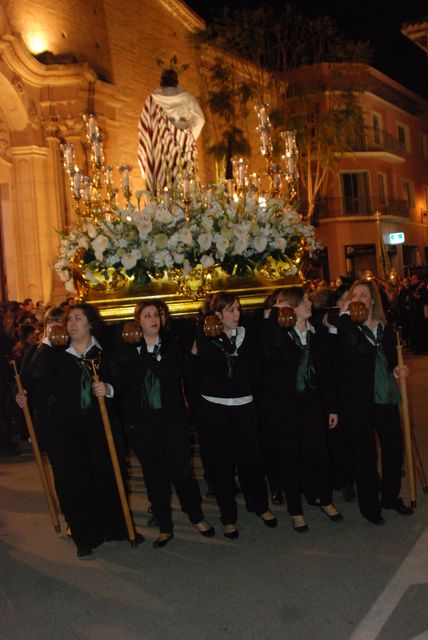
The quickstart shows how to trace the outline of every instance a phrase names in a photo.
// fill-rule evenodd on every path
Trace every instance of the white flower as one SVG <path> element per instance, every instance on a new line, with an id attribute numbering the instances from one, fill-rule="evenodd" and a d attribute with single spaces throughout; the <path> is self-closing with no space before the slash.
<path id="1" fill-rule="evenodd" d="M 219 254 L 225 254 L 229 246 L 229 239 L 226 237 L 222 235 L 218 234 L 215 235 L 214 241 Z"/>
<path id="2" fill-rule="evenodd" d="M 202 265 L 206 268 L 213 266 L 215 261 L 211 255 L 203 255 L 200 261 Z"/>
<path id="3" fill-rule="evenodd" d="M 152 230 L 152 223 L 151 219 L 145 216 L 142 216 L 140 220 L 137 222 L 137 226 L 138 232 L 140 237 L 146 237 Z"/>
<path id="4" fill-rule="evenodd" d="M 248 246 L 248 242 L 247 238 L 238 238 L 235 242 L 235 254 L 239 255 L 244 253 L 247 250 Z"/>
<path id="5" fill-rule="evenodd" d="M 184 254 L 176 252 L 175 251 L 172 255 L 173 259 L 176 264 L 181 265 L 183 262 L 184 258 Z"/>
<path id="6" fill-rule="evenodd" d="M 285 238 L 281 237 L 276 237 L 274 243 L 276 248 L 283 252 L 285 249 L 287 245 Z"/>
<path id="7" fill-rule="evenodd" d="M 97 236 L 98 232 L 98 230 L 93 223 L 88 223 L 86 227 L 86 230 L 90 238 L 93 239 Z"/>
<path id="8" fill-rule="evenodd" d="M 164 249 L 167 247 L 168 241 L 168 237 L 167 235 L 163 233 L 159 233 L 154 236 L 154 241 L 158 249 Z"/>
<path id="9" fill-rule="evenodd" d="M 173 217 L 171 213 L 170 213 L 167 209 L 161 208 L 156 211 L 155 216 L 155 220 L 162 223 L 167 224 L 168 224 L 172 221 Z"/>
<path id="10" fill-rule="evenodd" d="M 85 248 L 85 249 L 89 248 L 89 242 L 88 238 L 84 235 L 83 235 L 79 237 L 78 242 L 78 247 L 81 248 Z"/>
<path id="11" fill-rule="evenodd" d="M 181 242 L 186 245 L 190 246 L 193 244 L 193 240 L 192 235 L 190 231 L 187 227 L 185 227 L 180 230 L 179 237 Z"/>
<path id="12" fill-rule="evenodd" d="M 106 236 L 101 234 L 94 239 L 91 243 L 93 249 L 95 253 L 96 260 L 103 261 L 103 254 L 109 244 L 109 240 Z"/>
<path id="13" fill-rule="evenodd" d="M 267 242 L 267 238 L 263 236 L 256 236 L 254 239 L 254 246 L 257 252 L 257 253 L 261 253 L 266 250 Z"/>
<path id="14" fill-rule="evenodd" d="M 136 266 L 137 261 L 137 257 L 132 253 L 127 253 L 121 257 L 121 261 L 126 270 L 130 270 Z"/>
<path id="15" fill-rule="evenodd" d="M 212 235 L 209 233 L 203 233 L 199 235 L 198 240 L 198 241 L 201 251 L 206 251 L 211 247 L 212 241 Z"/>

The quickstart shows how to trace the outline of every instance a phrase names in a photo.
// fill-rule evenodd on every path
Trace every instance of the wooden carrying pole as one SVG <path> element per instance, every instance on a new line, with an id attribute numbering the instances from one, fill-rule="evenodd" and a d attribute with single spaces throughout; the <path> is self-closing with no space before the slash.
<path id="1" fill-rule="evenodd" d="M 118 491 L 131 545 L 136 547 L 136 538 L 135 531 L 130 512 L 121 472 L 114 441 L 109 417 L 104 396 L 98 396 L 98 400 L 104 429 L 111 459 Z M 93 378 L 95 383 L 100 382 L 95 366 L 95 362 L 91 361 L 93 372 Z"/>
<path id="2" fill-rule="evenodd" d="M 26 403 L 22 408 L 30 437 L 33 451 L 37 465 L 40 477 L 43 487 L 53 525 L 56 533 L 60 533 L 61 529 L 58 512 L 45 467 L 43 463 L 34 427 L 28 405 Z M 17 371 L 15 360 L 9 363 L 13 366 L 16 384 L 19 393 L 24 395 L 24 391 L 20 377 Z"/>
<path id="3" fill-rule="evenodd" d="M 402 400 L 402 412 L 401 410 L 403 431 L 405 455 L 407 475 L 409 486 L 409 495 L 412 507 L 416 507 L 416 498 L 415 475 L 412 441 L 412 433 L 411 429 L 409 411 L 406 381 L 404 377 L 400 377 L 399 380 L 400 389 Z M 396 344 L 398 363 L 398 367 L 403 367 L 404 364 L 401 341 L 397 333 L 397 346 Z"/>
<path id="4" fill-rule="evenodd" d="M 413 449 L 415 456 L 415 462 L 416 472 L 420 482 L 423 491 L 426 495 L 428 492 L 428 488 L 427 479 L 425 474 L 424 469 L 419 450 L 417 443 L 415 439 L 414 433 L 412 433 L 412 439 Z"/>

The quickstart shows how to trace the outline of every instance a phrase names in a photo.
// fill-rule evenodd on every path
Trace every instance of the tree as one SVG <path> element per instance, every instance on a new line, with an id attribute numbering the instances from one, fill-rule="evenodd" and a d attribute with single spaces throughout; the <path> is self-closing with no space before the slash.
<path id="1" fill-rule="evenodd" d="M 241 133 L 244 128 L 243 122 L 248 115 L 250 99 L 270 105 L 270 119 L 273 129 L 274 148 L 278 148 L 279 132 L 285 128 L 296 130 L 299 150 L 299 164 L 301 196 L 306 202 L 308 218 L 312 217 L 316 203 L 328 178 L 350 147 L 350 139 L 363 131 L 363 119 L 358 100 L 359 92 L 363 89 L 362 74 L 371 53 L 366 43 L 352 41 L 341 35 L 330 17 L 310 19 L 297 12 L 293 3 L 277 3 L 268 7 L 262 6 L 255 10 L 224 10 L 212 24 L 195 36 L 202 62 L 201 68 L 206 70 L 207 104 L 216 123 L 214 129 L 219 141 L 224 136 L 227 113 L 235 125 L 239 111 Z M 218 68 L 205 62 L 210 58 L 205 54 L 207 46 L 212 51 L 221 52 L 221 91 L 217 92 L 216 75 Z"/>

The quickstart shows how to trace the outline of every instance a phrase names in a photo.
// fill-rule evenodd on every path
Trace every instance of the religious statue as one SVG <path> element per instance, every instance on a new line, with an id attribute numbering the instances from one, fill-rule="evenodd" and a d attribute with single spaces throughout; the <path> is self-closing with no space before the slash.
<path id="1" fill-rule="evenodd" d="M 188 92 L 178 88 L 178 76 L 188 65 L 177 66 L 177 59 L 175 55 L 171 60 L 168 69 L 162 62 L 158 61 L 163 69 L 160 80 L 160 87 L 147 97 L 140 116 L 139 129 L 138 161 L 147 190 L 154 193 L 177 184 L 180 171 L 193 174 L 197 156 L 196 141 L 200 134 L 205 122 L 203 113 L 195 97 Z"/>

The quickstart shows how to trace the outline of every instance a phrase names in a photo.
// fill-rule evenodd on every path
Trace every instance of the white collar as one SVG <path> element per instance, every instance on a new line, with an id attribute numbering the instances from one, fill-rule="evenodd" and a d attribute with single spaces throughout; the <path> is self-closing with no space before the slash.
<path id="1" fill-rule="evenodd" d="M 85 355 L 93 346 L 95 346 L 101 350 L 102 350 L 102 348 L 94 336 L 91 336 L 91 342 L 83 354 L 79 353 L 77 353 L 73 346 L 70 343 L 70 346 L 65 351 L 77 357 L 81 357 Z"/>

